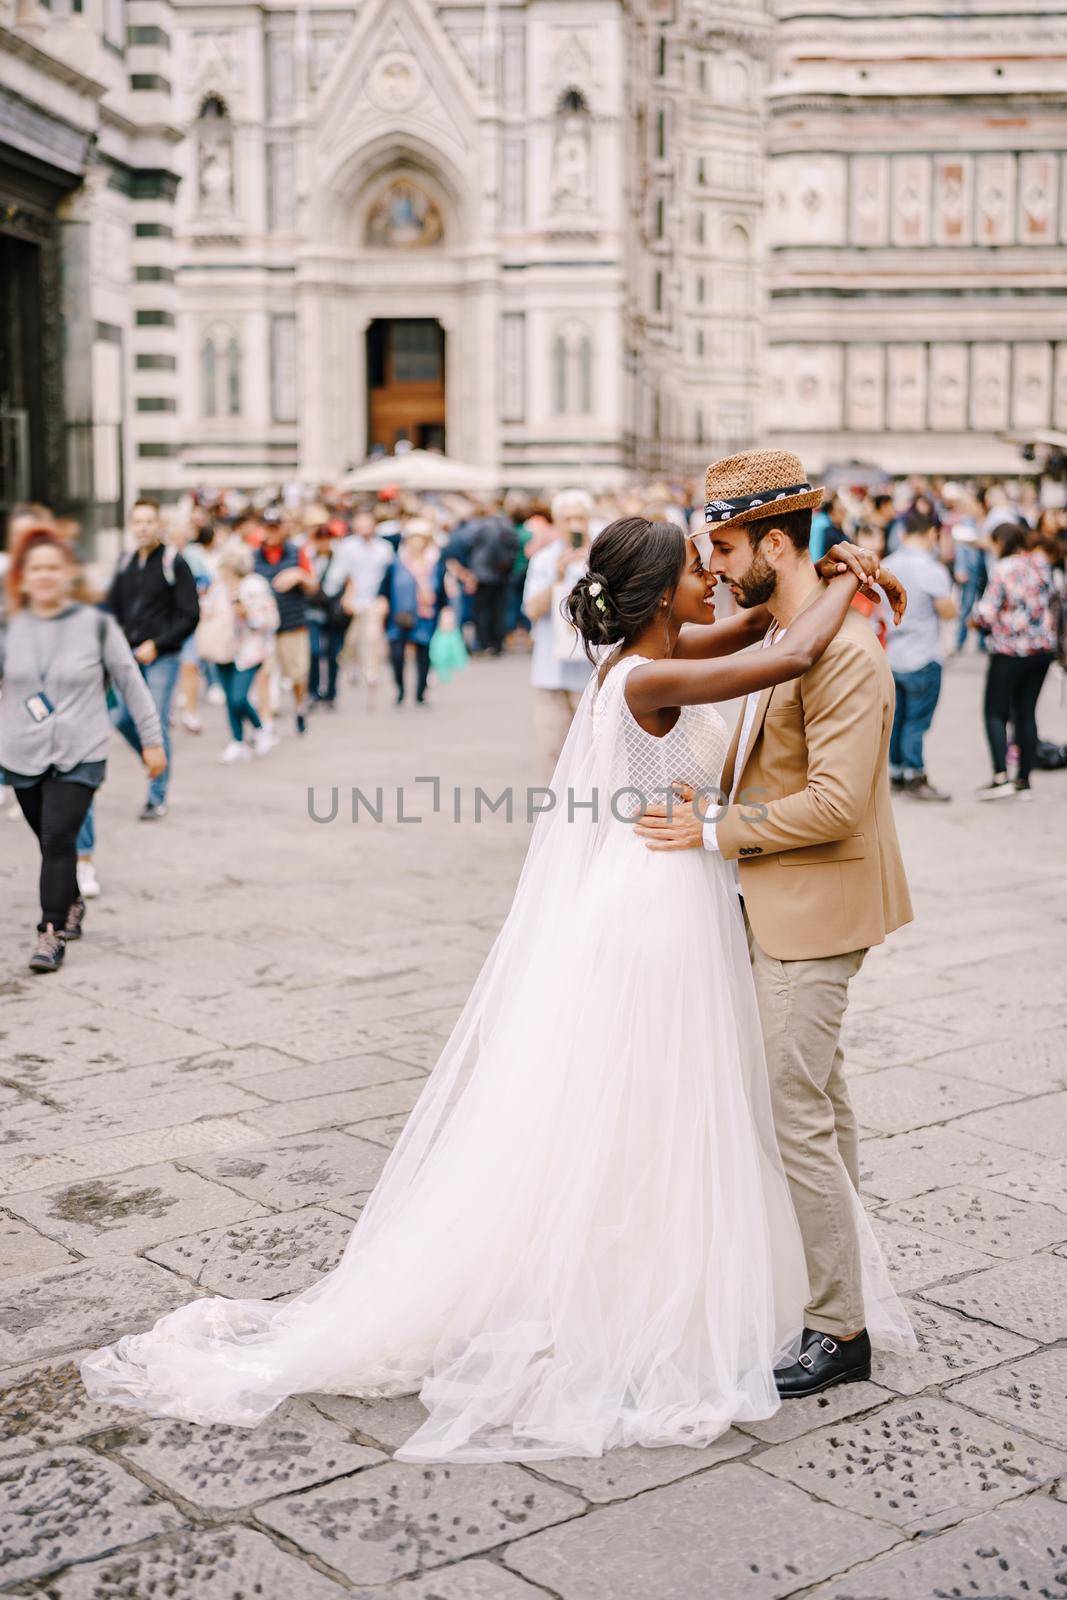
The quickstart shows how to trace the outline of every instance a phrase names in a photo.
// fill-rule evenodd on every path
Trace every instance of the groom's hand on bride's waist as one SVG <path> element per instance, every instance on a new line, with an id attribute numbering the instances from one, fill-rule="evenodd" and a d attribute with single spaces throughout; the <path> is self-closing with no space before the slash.
<path id="1" fill-rule="evenodd" d="M 667 804 L 648 805 L 635 824 L 635 833 L 645 841 L 646 847 L 652 850 L 670 850 L 702 848 L 704 843 L 703 830 L 704 822 L 715 810 L 714 799 L 704 794 L 700 805 L 694 805 L 694 792 L 688 785 L 678 784 L 674 788 L 676 797 Z"/>

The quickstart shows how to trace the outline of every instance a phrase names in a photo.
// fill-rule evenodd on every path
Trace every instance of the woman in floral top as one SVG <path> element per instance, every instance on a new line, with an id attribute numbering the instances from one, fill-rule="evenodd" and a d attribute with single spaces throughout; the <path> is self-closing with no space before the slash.
<path id="1" fill-rule="evenodd" d="M 1030 776 L 1037 745 L 1036 708 L 1041 689 L 1056 650 L 1058 597 L 1051 563 L 1026 526 L 1005 523 L 994 532 L 998 557 L 985 593 L 972 612 L 971 625 L 985 633 L 989 657 L 984 710 L 986 730 L 994 771 L 993 781 L 978 791 L 979 799 L 1030 798 Z M 1018 769 L 1014 781 L 1007 774 L 1008 724 L 1018 749 Z"/>

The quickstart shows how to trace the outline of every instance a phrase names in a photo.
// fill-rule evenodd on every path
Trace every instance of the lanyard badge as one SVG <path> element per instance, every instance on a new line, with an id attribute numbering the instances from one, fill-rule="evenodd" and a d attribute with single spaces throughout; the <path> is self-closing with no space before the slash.
<path id="1" fill-rule="evenodd" d="M 55 712 L 55 706 L 47 694 L 43 690 L 28 697 L 24 703 L 31 718 L 35 723 L 40 724 L 48 720 Z"/>

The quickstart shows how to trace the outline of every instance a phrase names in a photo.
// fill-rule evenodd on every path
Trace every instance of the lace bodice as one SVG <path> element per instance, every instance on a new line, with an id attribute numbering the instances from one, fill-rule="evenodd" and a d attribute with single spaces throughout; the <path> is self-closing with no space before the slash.
<path id="1" fill-rule="evenodd" d="M 663 790 L 680 781 L 688 784 L 695 790 L 718 790 L 729 741 L 727 725 L 713 704 L 683 706 L 675 726 L 663 737 L 652 736 L 638 724 L 626 702 L 623 686 L 630 671 L 650 658 L 629 656 L 610 669 L 602 685 L 594 691 L 593 714 L 594 739 L 614 739 L 615 745 L 611 778 L 616 789 L 633 787 L 649 800 L 661 800 Z"/>

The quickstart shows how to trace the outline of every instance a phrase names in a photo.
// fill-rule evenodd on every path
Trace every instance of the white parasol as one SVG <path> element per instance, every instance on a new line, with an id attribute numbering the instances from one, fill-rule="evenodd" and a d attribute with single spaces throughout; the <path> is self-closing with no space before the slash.
<path id="1" fill-rule="evenodd" d="M 374 491 L 389 488 L 419 492 L 483 492 L 498 487 L 499 479 L 489 469 L 460 461 L 428 450 L 413 449 L 400 454 L 377 457 L 345 474 L 340 483 L 342 489 L 349 492 Z"/>

